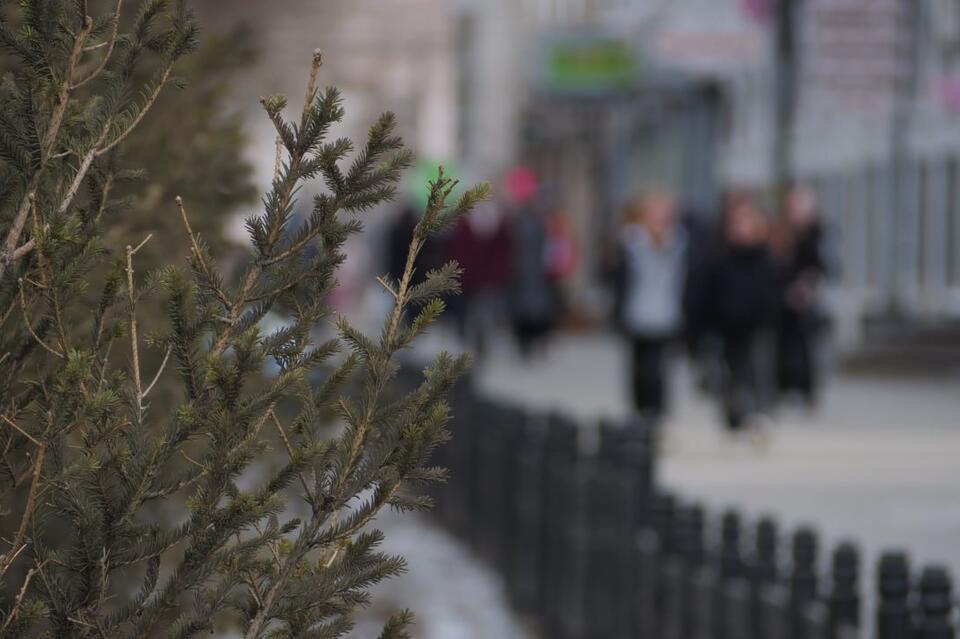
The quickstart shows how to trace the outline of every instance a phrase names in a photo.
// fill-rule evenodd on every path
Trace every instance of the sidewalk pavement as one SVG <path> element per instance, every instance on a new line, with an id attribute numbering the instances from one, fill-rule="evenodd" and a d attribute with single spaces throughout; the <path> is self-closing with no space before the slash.
<path id="1" fill-rule="evenodd" d="M 502 579 L 479 558 L 475 557 L 462 541 L 456 539 L 427 519 L 416 514 L 383 512 L 373 525 L 386 533 L 381 551 L 404 556 L 409 567 L 406 573 L 375 586 L 372 591 L 373 608 L 362 611 L 353 637 L 377 637 L 389 616 L 408 608 L 415 614 L 415 623 L 410 630 L 413 639 L 525 639 L 530 637 L 511 611 Z"/>

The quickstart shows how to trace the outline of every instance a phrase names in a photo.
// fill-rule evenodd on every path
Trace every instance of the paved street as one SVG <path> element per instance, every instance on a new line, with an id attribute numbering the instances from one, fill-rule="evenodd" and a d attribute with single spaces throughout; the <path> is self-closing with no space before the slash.
<path id="1" fill-rule="evenodd" d="M 691 389 L 687 373 L 677 370 L 676 414 L 671 418 L 660 469 L 661 480 L 684 496 L 701 500 L 716 510 L 734 505 L 753 515 L 775 513 L 784 524 L 812 523 L 830 540 L 856 538 L 872 558 L 881 548 L 898 547 L 908 548 L 918 562 L 942 561 L 960 572 L 960 379 L 876 379 L 837 377 L 831 379 L 823 407 L 815 417 L 785 410 L 778 417 L 768 449 L 761 451 L 744 441 L 733 441 L 720 430 L 715 407 Z M 628 407 L 623 375 L 625 361 L 617 342 L 608 338 L 564 338 L 541 362 L 523 365 L 505 352 L 480 369 L 482 386 L 490 392 L 538 407 L 562 409 L 579 416 L 587 426 L 603 415 L 624 415 Z"/>
<path id="2" fill-rule="evenodd" d="M 372 594 L 373 607 L 362 611 L 354 637 L 377 637 L 388 616 L 406 608 L 414 612 L 416 619 L 410 633 L 416 639 L 523 639 L 528 636 L 510 610 L 503 583 L 495 572 L 472 554 L 464 544 L 421 516 L 388 512 L 381 513 L 375 525 L 384 531 L 386 537 L 382 548 L 384 552 L 402 555 L 408 561 L 408 572 L 374 587 Z"/>

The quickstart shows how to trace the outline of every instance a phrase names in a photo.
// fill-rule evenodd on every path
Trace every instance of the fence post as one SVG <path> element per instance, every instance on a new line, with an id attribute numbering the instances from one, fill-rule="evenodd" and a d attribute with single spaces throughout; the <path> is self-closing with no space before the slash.
<path id="1" fill-rule="evenodd" d="M 515 483 L 515 497 L 510 500 L 515 509 L 513 514 L 514 526 L 513 544 L 510 549 L 512 569 L 508 573 L 508 583 L 513 601 L 519 611 L 526 613 L 535 611 L 539 605 L 542 585 L 541 581 L 545 550 L 541 532 L 545 519 L 546 444 L 549 426 L 545 418 L 531 414 L 524 421 L 520 440 L 515 450 L 516 460 L 515 470 L 517 479 Z"/>
<path id="2" fill-rule="evenodd" d="M 833 554 L 832 563 L 832 583 L 829 599 L 829 617 L 830 639 L 841 639 L 844 629 L 855 629 L 860 627 L 860 596 L 859 581 L 860 560 L 859 553 L 855 545 L 849 542 L 844 542 L 837 546 Z"/>
<path id="3" fill-rule="evenodd" d="M 667 558 L 672 556 L 675 551 L 674 536 L 674 522 L 676 506 L 676 501 L 673 495 L 665 492 L 658 492 L 653 495 L 650 514 L 651 526 L 657 537 L 659 554 L 655 579 L 655 636 L 659 638 L 663 635 L 668 623 L 668 615 L 670 604 L 669 570 Z"/>
<path id="4" fill-rule="evenodd" d="M 954 639 L 955 633 L 953 620 L 952 580 L 947 570 L 940 566 L 928 566 L 921 573 L 919 586 L 920 592 L 919 611 L 915 636 L 918 639 Z"/>
<path id="5" fill-rule="evenodd" d="M 689 635 L 691 639 L 714 639 L 714 629 L 716 625 L 716 593 L 719 587 L 719 581 L 717 573 L 713 566 L 704 563 L 691 577 L 691 627 Z"/>
<path id="6" fill-rule="evenodd" d="M 544 486 L 542 527 L 540 532 L 544 551 L 544 560 L 541 565 L 541 618 L 544 624 L 544 636 L 563 637 L 564 601 L 569 582 L 575 578 L 574 561 L 571 551 L 569 533 L 577 518 L 576 488 L 577 430 L 574 424 L 556 415 L 549 416 L 544 465 L 545 477 Z"/>
<path id="7" fill-rule="evenodd" d="M 661 578 L 662 596 L 661 623 L 658 635 L 659 639 L 685 639 L 684 630 L 686 612 L 685 607 L 687 596 L 687 563 L 684 552 L 690 542 L 686 538 L 690 508 L 674 501 L 670 521 L 670 528 L 665 539 L 668 549 L 661 561 Z"/>
<path id="8" fill-rule="evenodd" d="M 878 573 L 878 589 L 879 601 L 877 611 L 877 639 L 910 639 L 911 631 L 911 618 L 909 604 L 910 578 L 909 563 L 906 555 L 900 552 L 890 552 L 884 554 L 880 559 Z"/>
<path id="9" fill-rule="evenodd" d="M 697 504 L 693 504 L 682 509 L 678 514 L 678 551 L 684 565 L 683 585 L 682 583 L 684 607 L 681 619 L 681 634 L 685 639 L 693 635 L 695 623 L 693 605 L 695 576 L 702 567 L 705 561 L 705 523 L 703 507 Z"/>
<path id="10" fill-rule="evenodd" d="M 444 486 L 444 496 L 441 502 L 441 515 L 450 530 L 463 540 L 469 538 L 471 523 L 474 518 L 472 492 L 473 479 L 476 471 L 475 466 L 476 441 L 478 430 L 475 409 L 478 403 L 473 387 L 472 378 L 468 372 L 453 388 L 450 396 L 455 418 L 450 422 L 451 441 L 442 448 L 445 462 L 450 471 L 450 479 Z"/>
<path id="11" fill-rule="evenodd" d="M 613 595 L 616 602 L 616 636 L 632 637 L 638 601 L 632 594 L 637 590 L 637 580 L 640 576 L 637 547 L 633 542 L 643 522 L 649 520 L 651 505 L 653 450 L 651 443 L 652 430 L 651 423 L 633 418 L 615 429 L 608 426 L 605 433 L 601 430 L 601 452 L 612 462 L 612 490 L 617 494 L 612 507 L 616 514 L 615 564 L 611 576 L 619 582 Z"/>
<path id="12" fill-rule="evenodd" d="M 829 609 L 828 605 L 820 601 L 814 600 L 808 602 L 804 607 L 801 616 L 801 631 L 800 636 L 804 639 L 829 639 L 830 634 L 829 615 Z"/>
<path id="13" fill-rule="evenodd" d="M 600 426 L 600 445 L 596 455 L 584 463 L 585 517 L 582 529 L 585 545 L 585 585 L 583 591 L 584 617 L 589 620 L 580 636 L 585 638 L 612 639 L 626 636 L 630 626 L 629 614 L 634 603 L 629 600 L 630 585 L 633 578 L 631 562 L 633 550 L 629 545 L 636 517 L 632 509 L 636 506 L 631 465 L 626 464 L 632 455 L 646 456 L 642 441 L 630 442 L 638 437 L 636 432 L 606 423 Z"/>
<path id="14" fill-rule="evenodd" d="M 635 610 L 632 616 L 632 638 L 645 639 L 657 637 L 657 630 L 659 626 L 658 612 L 658 598 L 660 547 L 659 536 L 650 527 L 638 530 L 635 541 L 636 558 L 634 588 Z"/>
<path id="15" fill-rule="evenodd" d="M 763 639 L 787 639 L 791 636 L 790 601 L 790 593 L 788 588 L 778 583 L 772 583 L 763 587 L 761 594 L 761 633 L 757 636 Z"/>
<path id="16" fill-rule="evenodd" d="M 795 639 L 803 639 L 803 618 L 808 604 L 816 599 L 818 593 L 817 574 L 817 563 L 818 545 L 816 533 L 811 528 L 801 528 L 794 534 L 792 548 L 792 561 L 790 579 L 791 636 Z"/>
<path id="17" fill-rule="evenodd" d="M 717 639 L 739 639 L 727 634 L 727 609 L 724 601 L 725 597 L 724 593 L 727 582 L 737 578 L 743 576 L 743 559 L 742 555 L 741 534 L 742 527 L 740 514 L 736 511 L 728 510 L 721 516 L 720 544 L 719 553 L 719 581 L 715 596 L 715 608 L 713 614 L 715 627 L 714 632 Z"/>
<path id="18" fill-rule="evenodd" d="M 732 639 L 750 639 L 754 636 L 752 632 L 751 597 L 751 585 L 749 580 L 744 577 L 737 577 L 723 583 L 722 590 L 723 621 L 724 625 L 723 636 Z"/>
<path id="19" fill-rule="evenodd" d="M 763 622 L 761 594 L 766 586 L 775 582 L 779 575 L 778 560 L 778 550 L 779 530 L 775 521 L 768 517 L 764 517 L 757 523 L 754 536 L 754 552 L 753 561 L 750 572 L 751 584 L 752 631 L 755 638 L 759 639 L 763 638 Z"/>
<path id="20" fill-rule="evenodd" d="M 634 495 L 633 499 L 634 525 L 635 529 L 640 529 L 651 525 L 656 457 L 654 453 L 654 447 L 653 438 L 655 429 L 653 424 L 639 416 L 633 416 L 625 422 L 624 429 L 627 439 L 627 454 L 624 460 L 625 464 L 630 467 L 631 476 L 633 480 Z"/>

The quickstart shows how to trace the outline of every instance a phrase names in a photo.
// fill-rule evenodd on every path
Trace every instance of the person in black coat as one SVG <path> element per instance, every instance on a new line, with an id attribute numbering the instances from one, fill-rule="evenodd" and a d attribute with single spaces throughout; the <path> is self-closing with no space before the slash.
<path id="1" fill-rule="evenodd" d="M 779 270 L 780 288 L 778 295 L 776 344 L 777 386 L 780 395 L 799 394 L 809 407 L 813 407 L 816 401 L 817 383 L 815 360 L 815 342 L 821 323 L 818 302 L 818 289 L 827 272 L 823 248 L 823 230 L 816 207 L 815 195 L 809 189 L 798 187 L 791 190 L 785 197 L 773 244 Z"/>
<path id="2" fill-rule="evenodd" d="M 731 201 L 724 215 L 722 244 L 708 271 L 705 284 L 714 328 L 721 340 L 725 377 L 723 392 L 725 418 L 728 429 L 737 430 L 746 425 L 765 408 L 763 392 L 762 339 L 772 324 L 776 297 L 776 271 L 767 242 L 769 231 L 766 217 L 751 197 L 739 197 Z"/>

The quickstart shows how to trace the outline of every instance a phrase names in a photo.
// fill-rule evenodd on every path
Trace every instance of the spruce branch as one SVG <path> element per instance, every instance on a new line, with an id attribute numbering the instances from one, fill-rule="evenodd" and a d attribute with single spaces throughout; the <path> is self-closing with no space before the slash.
<path id="1" fill-rule="evenodd" d="M 83 78 L 71 84 L 71 90 L 75 90 L 85 85 L 96 78 L 103 72 L 110 60 L 117 42 L 119 31 L 120 19 L 122 4 L 123 0 L 117 0 L 115 8 L 111 19 L 112 25 L 112 31 L 108 39 L 104 42 L 94 45 L 84 47 L 83 52 L 90 52 L 105 47 L 107 47 L 98 65 Z"/>
<path id="2" fill-rule="evenodd" d="M 284 429 L 280 421 L 276 415 L 275 411 L 271 410 L 270 417 L 291 461 L 295 460 L 296 454 Z M 308 502 L 313 503 L 313 492 L 310 488 L 302 472 L 298 472 L 297 474 L 304 491 L 304 497 Z"/>
<path id="3" fill-rule="evenodd" d="M 175 201 L 188 237 L 190 241 L 191 252 L 197 265 L 204 277 L 206 282 L 222 305 L 228 310 L 232 303 L 225 292 L 217 283 L 217 279 L 212 268 L 205 259 L 197 238 L 190 224 L 183 200 L 182 196 L 176 196 Z"/>
<path id="4" fill-rule="evenodd" d="M 144 102 L 139 108 L 137 113 L 133 120 L 111 141 L 95 151 L 95 157 L 100 157 L 108 153 L 128 138 L 131 133 L 136 129 L 143 119 L 152 108 L 164 88 L 169 81 L 175 61 L 169 61 L 161 73 L 158 81 L 152 91 L 146 98 Z"/>

